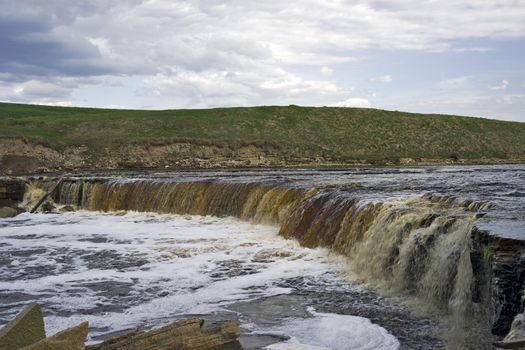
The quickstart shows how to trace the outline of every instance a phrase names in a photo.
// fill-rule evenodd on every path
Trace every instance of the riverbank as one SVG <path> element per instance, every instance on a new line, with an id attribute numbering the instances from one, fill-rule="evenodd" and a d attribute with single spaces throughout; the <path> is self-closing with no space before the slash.
<path id="1" fill-rule="evenodd" d="M 286 167 L 337 167 L 383 165 L 472 164 L 504 164 L 525 162 L 525 123 L 445 115 L 429 115 L 361 108 L 281 106 L 152 111 L 57 107 L 0 103 L 0 172 L 7 174 L 98 169 L 180 169 Z"/>
<path id="2" fill-rule="evenodd" d="M 464 159 L 401 158 L 394 160 L 378 160 L 348 159 L 343 162 L 321 157 L 289 157 L 278 152 L 255 146 L 243 146 L 233 150 L 227 146 L 221 147 L 188 143 L 174 143 L 162 145 L 153 145 L 133 144 L 116 148 L 110 147 L 98 149 L 96 156 L 86 147 L 69 146 L 64 148 L 54 148 L 48 145 L 22 138 L 0 138 L 0 175 L 25 175 L 37 173 L 124 170 L 159 170 L 168 171 L 172 170 L 241 169 L 287 168 L 291 169 L 304 167 L 308 168 L 331 169 L 354 167 L 387 166 L 422 166 L 455 165 L 525 164 L 525 158 L 506 159 L 494 158 Z"/>

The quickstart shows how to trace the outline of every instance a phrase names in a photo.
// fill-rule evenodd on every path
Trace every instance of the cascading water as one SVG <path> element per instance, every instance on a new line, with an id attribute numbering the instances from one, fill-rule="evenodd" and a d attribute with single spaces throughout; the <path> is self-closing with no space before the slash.
<path id="1" fill-rule="evenodd" d="M 470 256 L 471 252 L 472 230 L 476 214 L 460 206 L 449 206 L 430 201 L 426 197 L 373 206 L 367 205 L 356 208 L 354 203 L 343 215 L 336 210 L 331 211 L 337 218 L 324 216 L 329 209 L 321 206 L 315 213 L 322 213 L 306 225 L 302 216 L 308 211 L 301 207 L 296 213 L 300 218 L 291 219 L 281 230 L 281 234 L 290 237 L 295 237 L 309 246 L 316 245 L 328 246 L 334 251 L 344 254 L 350 262 L 351 276 L 395 295 L 401 294 L 415 297 L 413 304 L 425 314 L 432 313 L 444 317 L 449 344 L 453 348 L 465 349 L 470 342 L 475 349 L 479 345 L 475 340 L 486 339 L 490 331 L 488 316 L 492 307 L 489 292 L 484 293 L 483 298 L 473 301 L 473 288 L 487 289 L 488 281 L 474 274 Z M 341 224 L 343 216 L 357 217 L 356 212 L 361 214 L 361 219 L 358 225 L 351 227 Z M 337 209 L 346 208 L 336 201 Z M 313 200 L 310 208 L 319 207 Z M 312 231 L 320 233 L 313 238 Z M 477 276 L 478 286 L 473 286 Z M 335 202 L 327 200 L 329 206 Z M 471 327 L 475 321 L 477 327 Z M 341 222 L 334 226 L 333 222 Z M 362 220 L 363 216 L 369 220 Z"/>
<path id="2" fill-rule="evenodd" d="M 487 209 L 484 203 L 457 200 L 453 198 L 428 196 L 384 203 L 363 203 L 350 191 L 296 188 L 260 183 L 229 183 L 209 181 L 181 182 L 142 180 L 70 180 L 62 183 L 54 196 L 55 203 L 73 205 L 82 209 L 101 211 L 134 210 L 132 211 L 200 215 L 231 216 L 257 223 L 267 223 L 280 225 L 280 236 L 297 239 L 305 247 L 325 247 L 347 258 L 353 276 L 384 291 L 413 297 L 418 309 L 440 315 L 447 321 L 451 346 L 467 347 L 472 338 L 466 337 L 467 323 L 475 321 L 479 332 L 485 337 L 489 336 L 493 304 L 486 275 L 488 260 L 473 268 L 472 262 L 473 250 L 472 244 L 473 226 L 477 211 Z M 33 188 L 48 186 L 44 183 L 32 183 Z"/>

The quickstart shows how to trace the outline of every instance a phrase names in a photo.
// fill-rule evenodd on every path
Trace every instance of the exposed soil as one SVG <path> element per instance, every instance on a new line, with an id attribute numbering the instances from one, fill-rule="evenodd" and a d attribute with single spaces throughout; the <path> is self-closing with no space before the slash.
<path id="1" fill-rule="evenodd" d="M 424 159 L 402 158 L 397 161 L 387 161 L 383 162 L 360 160 L 342 160 L 326 158 L 316 154 L 291 154 L 287 151 L 272 145 L 249 144 L 236 146 L 203 144 L 186 142 L 176 142 L 158 145 L 134 143 L 112 147 L 105 147 L 95 150 L 82 146 L 70 146 L 58 149 L 39 143 L 20 138 L 0 138 L 0 175 L 10 175 L 62 171 L 117 169 L 148 169 L 213 168 L 283 167 L 307 166 L 312 167 L 332 167 L 370 165 L 424 165 L 447 164 L 488 164 L 521 163 L 525 161 L 520 159 L 495 159 L 491 158 L 471 159 Z"/>

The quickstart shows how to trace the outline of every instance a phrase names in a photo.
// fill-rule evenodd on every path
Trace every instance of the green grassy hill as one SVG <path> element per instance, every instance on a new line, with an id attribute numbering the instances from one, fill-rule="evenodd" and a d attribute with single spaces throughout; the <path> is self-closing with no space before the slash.
<path id="1" fill-rule="evenodd" d="M 428 115 L 370 109 L 352 108 L 281 106 L 150 111 L 146 110 L 122 110 L 58 107 L 0 103 L 0 137 L 22 137 L 48 146 L 57 150 L 73 146 L 85 145 L 92 152 L 105 148 L 114 148 L 132 144 L 166 144 L 178 142 L 225 146 L 233 149 L 250 144 L 279 149 L 284 158 L 303 157 L 315 157 L 342 163 L 355 160 L 373 162 L 389 161 L 395 162 L 402 158 L 425 159 L 448 159 L 452 153 L 457 153 L 462 160 L 490 159 L 525 159 L 525 123 L 500 121 L 478 118 L 443 115 Z"/>

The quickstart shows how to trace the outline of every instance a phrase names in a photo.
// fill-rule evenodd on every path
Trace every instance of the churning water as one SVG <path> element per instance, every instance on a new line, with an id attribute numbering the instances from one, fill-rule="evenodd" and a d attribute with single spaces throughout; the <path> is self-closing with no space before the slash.
<path id="1" fill-rule="evenodd" d="M 215 315 L 216 319 L 227 318 L 238 319 L 248 335 L 248 343 L 259 345 L 274 342 L 272 349 L 282 349 L 291 346 L 340 349 L 398 349 L 399 341 L 384 328 L 370 322 L 367 318 L 316 311 L 338 308 L 337 302 L 362 308 L 361 314 L 374 314 L 376 308 L 385 307 L 385 312 L 404 317 L 403 310 L 387 304 L 360 287 L 345 282 L 339 275 L 341 261 L 330 259 L 326 250 L 303 248 L 295 241 L 277 236 L 278 228 L 274 226 L 254 225 L 232 218 L 131 213 L 116 215 L 88 212 L 60 214 L 26 214 L 2 221 L 0 252 L 0 297 L 2 301 L 0 319 L 2 323 L 11 318 L 27 301 L 39 301 L 46 312 L 47 329 L 50 334 L 85 320 L 89 320 L 91 340 L 103 334 L 141 326 L 152 327 L 191 314 Z M 424 321 L 403 320 L 416 326 Z M 331 301 L 329 294 L 340 296 Z M 345 294 L 349 300 L 341 300 Z"/>
<path id="2" fill-rule="evenodd" d="M 242 344 L 249 349 L 321 348 L 338 349 L 433 349 L 453 344 L 460 348 L 479 348 L 491 340 L 491 327 L 498 318 L 492 281 L 493 251 L 483 231 L 509 238 L 525 239 L 525 166 L 434 167 L 401 169 L 220 171 L 210 172 L 87 174 L 63 181 L 53 198 L 57 204 L 70 205 L 81 211 L 61 214 L 26 214 L 0 221 L 0 325 L 14 316 L 24 304 L 35 301 L 44 305 L 49 332 L 89 320 L 91 342 L 126 329 L 157 326 L 188 315 L 199 315 L 211 323 L 223 320 L 237 320 L 242 327 Z M 53 183 L 35 179 L 30 184 L 31 189 L 48 188 Z M 409 310 L 425 310 L 416 316 L 403 305 L 409 299 Z M 386 298 L 380 295 L 397 295 L 404 299 Z"/>

